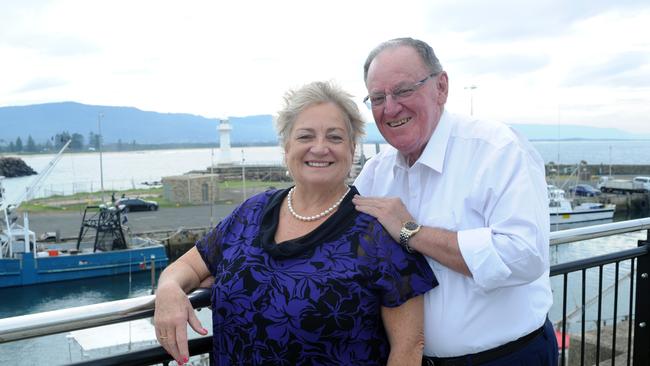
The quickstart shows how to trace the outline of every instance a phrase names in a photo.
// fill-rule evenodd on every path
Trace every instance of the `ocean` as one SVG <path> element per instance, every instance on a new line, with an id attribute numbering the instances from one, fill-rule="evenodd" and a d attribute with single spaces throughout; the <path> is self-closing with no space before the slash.
<path id="1" fill-rule="evenodd" d="M 34 198 L 83 192 L 99 191 L 102 185 L 101 173 L 103 172 L 103 186 L 106 191 L 148 187 L 142 183 L 158 181 L 163 177 L 177 175 L 193 170 L 203 170 L 219 161 L 220 148 L 184 149 L 117 152 L 106 152 L 102 154 L 103 171 L 100 171 L 99 153 L 95 152 L 63 154 L 61 159 L 35 194 Z M 583 160 L 591 164 L 650 164 L 650 141 L 540 141 L 532 143 L 545 161 L 566 164 L 576 164 Z M 267 146 L 265 147 L 244 147 L 231 149 L 231 157 L 235 163 L 247 165 L 282 165 L 283 153 L 279 146 Z M 35 177 L 27 177 L 5 179 L 4 184 L 9 201 L 15 201 Z M 47 167 L 54 155 L 25 155 L 21 157 L 26 163 L 38 172 Z M 371 157 L 388 145 L 364 144 L 364 153 L 365 157 Z"/>

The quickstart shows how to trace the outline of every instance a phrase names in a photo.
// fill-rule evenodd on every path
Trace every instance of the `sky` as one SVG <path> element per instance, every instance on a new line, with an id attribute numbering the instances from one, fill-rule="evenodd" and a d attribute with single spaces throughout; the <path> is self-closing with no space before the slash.
<path id="1" fill-rule="evenodd" d="M 287 90 L 315 80 L 331 80 L 341 85 L 360 101 L 366 95 L 362 67 L 368 52 L 383 40 L 406 36 L 422 39 L 433 47 L 450 79 L 450 95 L 446 109 L 512 124 L 571 124 L 616 128 L 635 133 L 650 133 L 650 3 L 646 0 L 503 0 L 481 1 L 455 0 L 290 1 L 138 0 L 0 0 L 0 107 L 67 101 L 96 105 L 129 106 L 148 111 L 195 114 L 210 118 L 276 113 Z M 368 121 L 373 117 L 363 108 Z"/>

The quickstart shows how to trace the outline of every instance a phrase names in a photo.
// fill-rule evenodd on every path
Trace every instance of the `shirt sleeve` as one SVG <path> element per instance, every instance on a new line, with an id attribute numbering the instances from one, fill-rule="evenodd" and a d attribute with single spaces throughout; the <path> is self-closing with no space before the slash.
<path id="1" fill-rule="evenodd" d="M 376 267 L 373 274 L 373 285 L 379 292 L 381 305 L 388 307 L 397 307 L 412 298 L 422 294 L 437 286 L 438 282 L 430 267 L 423 256 L 417 253 L 408 253 L 397 243 L 391 237 L 377 221 L 373 220 L 370 224 L 370 233 L 362 239 L 362 244 L 368 256 L 374 256 L 373 261 Z"/>
<path id="2" fill-rule="evenodd" d="M 489 162 L 477 176 L 469 201 L 474 202 L 474 210 L 483 213 L 486 227 L 458 231 L 458 241 L 461 253 L 477 285 L 485 290 L 530 283 L 539 277 L 549 269 L 548 244 L 550 227 L 546 186 L 543 163 L 537 153 L 529 150 L 520 144 L 513 143 L 494 151 L 490 156 L 484 158 Z"/>
<path id="3" fill-rule="evenodd" d="M 246 211 L 246 202 L 236 208 L 226 217 L 221 221 L 203 237 L 196 242 L 195 246 L 206 264 L 210 272 L 214 277 L 217 273 L 217 269 L 219 264 L 222 259 L 222 254 L 224 243 L 224 238 L 228 235 L 240 234 L 246 230 L 245 221 L 241 219 L 242 214 Z"/>

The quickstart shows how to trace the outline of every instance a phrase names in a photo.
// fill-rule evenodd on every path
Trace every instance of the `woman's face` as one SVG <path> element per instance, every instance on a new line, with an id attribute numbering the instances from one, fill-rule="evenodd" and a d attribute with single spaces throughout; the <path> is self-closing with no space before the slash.
<path id="1" fill-rule="evenodd" d="M 311 186 L 315 188 L 331 189 L 343 184 L 350 171 L 353 157 L 353 145 L 350 139 L 346 122 L 342 111 L 334 103 L 323 103 L 310 106 L 305 109 L 297 116 L 285 147 L 285 157 L 287 166 L 297 185 Z"/>

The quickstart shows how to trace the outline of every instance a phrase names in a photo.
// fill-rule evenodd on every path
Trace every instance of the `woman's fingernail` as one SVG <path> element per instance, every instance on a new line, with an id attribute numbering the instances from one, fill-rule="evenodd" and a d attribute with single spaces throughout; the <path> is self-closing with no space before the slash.
<path id="1" fill-rule="evenodd" d="M 184 357 L 183 359 L 183 363 L 187 363 L 189 361 L 188 357 Z"/>

